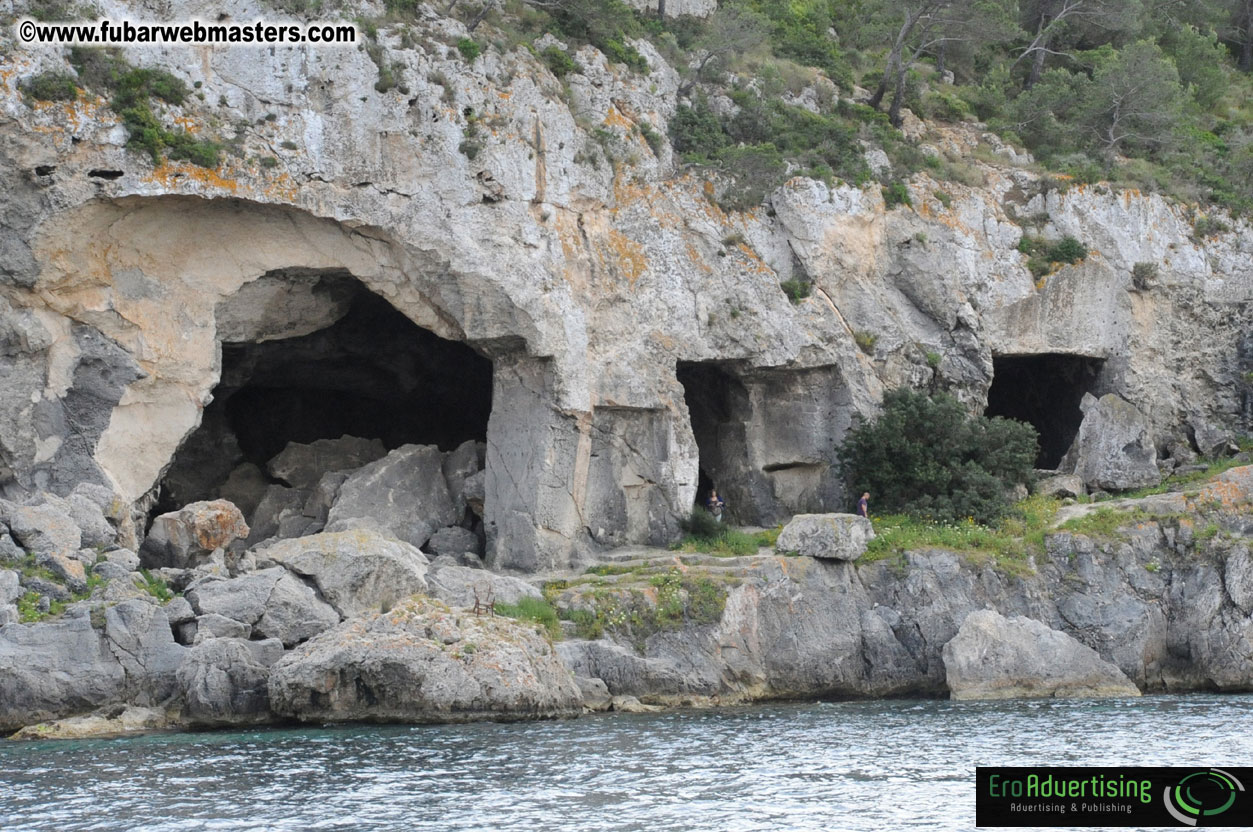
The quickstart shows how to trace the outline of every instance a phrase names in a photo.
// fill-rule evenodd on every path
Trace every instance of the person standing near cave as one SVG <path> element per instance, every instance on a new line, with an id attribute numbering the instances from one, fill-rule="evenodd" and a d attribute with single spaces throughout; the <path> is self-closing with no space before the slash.
<path id="1" fill-rule="evenodd" d="M 857 504 L 856 514 L 859 516 L 868 518 L 868 508 L 869 492 L 864 492 Z"/>
<path id="2" fill-rule="evenodd" d="M 706 507 L 709 512 L 714 518 L 716 522 L 721 522 L 725 502 L 718 494 L 715 488 L 711 488 L 709 495 L 706 500 Z"/>

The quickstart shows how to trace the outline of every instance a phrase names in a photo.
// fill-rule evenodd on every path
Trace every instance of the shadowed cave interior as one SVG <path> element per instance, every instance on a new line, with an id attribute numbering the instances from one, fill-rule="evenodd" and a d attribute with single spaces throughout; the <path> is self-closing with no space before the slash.
<path id="1" fill-rule="evenodd" d="M 750 414 L 749 394 L 743 383 L 714 362 L 680 362 L 676 366 L 676 377 L 682 385 L 699 454 L 697 505 L 704 506 L 711 488 L 717 488 L 721 497 L 728 502 L 728 513 L 739 521 L 751 506 L 744 468 L 747 455 L 745 424 Z"/>
<path id="2" fill-rule="evenodd" d="M 1040 450 L 1036 462 L 1036 468 L 1055 470 L 1076 438 L 1083 416 L 1079 406 L 1086 393 L 1095 393 L 1104 361 L 1100 359 L 1083 356 L 1058 354 L 994 356 L 994 373 L 985 414 L 1015 419 L 1030 423 L 1038 430 Z"/>
<path id="3" fill-rule="evenodd" d="M 296 337 L 222 344 L 222 373 L 199 427 L 183 442 L 163 480 L 155 513 L 173 510 L 189 502 L 217 497 L 223 484 L 237 467 L 250 463 L 264 471 L 266 463 L 290 442 L 306 443 L 348 435 L 380 440 L 388 450 L 410 443 L 432 444 L 447 452 L 466 440 L 485 441 L 492 400 L 492 362 L 464 344 L 443 339 L 420 327 L 350 276 L 318 277 L 312 294 L 345 311 L 327 327 Z"/>

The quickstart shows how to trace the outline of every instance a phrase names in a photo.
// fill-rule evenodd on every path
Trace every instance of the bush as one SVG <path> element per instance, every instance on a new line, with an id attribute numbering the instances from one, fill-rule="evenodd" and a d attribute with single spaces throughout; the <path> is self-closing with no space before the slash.
<path id="1" fill-rule="evenodd" d="M 77 98 L 78 90 L 76 80 L 73 76 L 63 73 L 42 73 L 35 76 L 20 86 L 21 91 L 26 95 L 37 100 L 48 101 L 54 101 L 73 100 Z"/>
<path id="2" fill-rule="evenodd" d="M 1016 485 L 1029 485 L 1038 449 L 1036 430 L 1028 424 L 1005 419 L 969 416 L 961 404 L 948 394 L 927 395 L 902 388 L 887 393 L 880 417 L 854 428 L 837 451 L 850 493 L 870 492 L 877 510 L 887 513 L 903 513 L 922 519 L 961 521 L 972 517 L 975 522 L 988 523 L 1000 518 L 1010 506 L 1010 490 Z"/>
<path id="3" fill-rule="evenodd" d="M 1136 289 L 1141 291 L 1149 289 L 1156 280 L 1159 272 L 1159 268 L 1157 264 L 1148 262 L 1138 262 L 1133 266 L 1132 275 L 1132 279 L 1133 285 Z"/>
<path id="4" fill-rule="evenodd" d="M 707 98 L 702 95 L 697 97 L 692 107 L 680 106 L 669 122 L 671 140 L 675 150 L 682 154 L 689 161 L 708 162 L 729 144 L 730 138 L 723 129 L 722 124 L 709 106 Z"/>
<path id="5" fill-rule="evenodd" d="M 474 40 L 467 38 L 462 38 L 456 44 L 457 48 L 465 60 L 472 63 L 481 53 L 481 47 Z"/>
<path id="6" fill-rule="evenodd" d="M 560 78 L 576 70 L 577 66 L 575 62 L 565 51 L 554 45 L 548 47 L 540 53 L 541 60 L 554 75 Z"/>
<path id="7" fill-rule="evenodd" d="M 855 331 L 854 336 L 855 342 L 861 351 L 867 355 L 873 355 L 877 341 L 877 335 L 864 331 Z"/>
<path id="8" fill-rule="evenodd" d="M 680 521 L 681 528 L 688 537 L 703 541 L 711 542 L 716 540 L 725 533 L 726 527 L 715 519 L 708 511 L 700 508 L 694 508 L 688 518 Z"/>
<path id="9" fill-rule="evenodd" d="M 912 204 L 907 187 L 901 182 L 893 182 L 882 188 L 882 193 L 886 208 L 890 209 L 896 206 L 901 205 L 909 206 Z"/>
<path id="10" fill-rule="evenodd" d="M 812 289 L 811 284 L 806 281 L 793 279 L 781 282 L 780 286 L 791 302 L 795 304 L 810 296 Z"/>
<path id="11" fill-rule="evenodd" d="M 1053 262 L 1072 264 L 1086 258 L 1089 249 L 1072 236 L 1066 236 L 1059 241 L 1050 246 L 1047 251 L 1048 259 Z"/>

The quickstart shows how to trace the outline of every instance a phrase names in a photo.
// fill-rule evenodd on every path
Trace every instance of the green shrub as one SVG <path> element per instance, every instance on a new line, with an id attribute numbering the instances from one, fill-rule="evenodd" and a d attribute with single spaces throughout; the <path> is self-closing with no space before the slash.
<path id="1" fill-rule="evenodd" d="M 638 133 L 643 137 L 655 156 L 660 154 L 664 146 L 664 140 L 661 134 L 652 128 L 652 126 L 645 122 L 641 122 L 637 124 Z"/>
<path id="2" fill-rule="evenodd" d="M 1227 232 L 1231 229 L 1224 221 L 1208 216 L 1200 216 L 1195 220 L 1193 238 L 1198 241 L 1208 237 Z"/>
<path id="3" fill-rule="evenodd" d="M 673 147 L 689 161 L 707 162 L 717 156 L 718 152 L 729 144 L 730 138 L 725 132 L 719 119 L 713 112 L 705 96 L 699 95 L 691 107 L 681 105 L 668 123 Z"/>
<path id="4" fill-rule="evenodd" d="M 1065 236 L 1063 239 L 1051 245 L 1047 251 L 1047 256 L 1050 261 L 1067 264 L 1072 264 L 1086 258 L 1089 249 L 1072 236 Z"/>
<path id="5" fill-rule="evenodd" d="M 882 193 L 886 208 L 890 209 L 899 205 L 909 206 L 912 204 L 908 189 L 904 183 L 898 181 L 892 182 L 882 188 Z"/>
<path id="6" fill-rule="evenodd" d="M 472 63 L 481 53 L 481 48 L 478 43 L 469 38 L 462 38 L 456 44 L 457 48 L 465 60 Z"/>
<path id="7" fill-rule="evenodd" d="M 872 333 L 864 331 L 857 331 L 853 333 L 855 342 L 861 351 L 868 355 L 873 355 L 877 341 L 878 336 Z"/>
<path id="8" fill-rule="evenodd" d="M 554 45 L 548 47 L 540 53 L 540 57 L 543 62 L 554 75 L 560 78 L 576 70 L 577 66 L 574 60 L 563 50 Z"/>
<path id="9" fill-rule="evenodd" d="M 987 524 L 1001 517 L 1009 506 L 1012 487 L 1030 483 L 1038 449 L 1035 429 L 1029 425 L 1003 418 L 971 417 L 957 400 L 947 394 L 927 395 L 902 388 L 887 393 L 880 416 L 851 430 L 838 452 L 850 493 L 870 492 L 876 508 L 888 513 L 903 513 L 923 519 L 962 521 L 968 518 Z"/>
<path id="10" fill-rule="evenodd" d="M 1157 264 L 1149 262 L 1138 262 L 1134 264 L 1132 272 L 1132 279 L 1133 285 L 1136 289 L 1141 291 L 1149 289 L 1157 279 L 1159 272 L 1159 268 Z"/>
<path id="11" fill-rule="evenodd" d="M 726 532 L 726 527 L 712 516 L 708 511 L 700 508 L 694 508 L 688 518 L 683 519 L 680 523 L 682 530 L 691 538 L 699 540 L 712 542 L 722 536 Z"/>
<path id="12" fill-rule="evenodd" d="M 37 75 L 20 85 L 21 92 L 28 96 L 37 100 L 48 101 L 56 101 L 73 100 L 77 98 L 78 89 L 75 77 L 64 73 L 47 72 Z"/>
<path id="13" fill-rule="evenodd" d="M 160 164 L 164 158 L 183 160 L 202 167 L 216 167 L 220 160 L 221 145 L 213 140 L 196 138 L 185 131 L 166 129 L 151 108 L 151 99 L 155 98 L 171 105 L 181 105 L 190 91 L 183 81 L 163 70 L 131 67 L 118 50 L 74 47 L 70 51 L 70 61 L 86 87 L 110 93 L 110 108 L 120 116 L 127 131 L 127 146 L 147 152 L 154 164 Z"/>
<path id="14" fill-rule="evenodd" d="M 780 283 L 781 288 L 793 304 L 799 303 L 802 300 L 810 296 L 812 289 L 811 284 L 807 281 L 792 279 Z"/>
<path id="15" fill-rule="evenodd" d="M 951 207 L 952 201 L 951 195 L 944 191 L 936 190 L 933 194 L 936 199 L 947 209 Z"/>

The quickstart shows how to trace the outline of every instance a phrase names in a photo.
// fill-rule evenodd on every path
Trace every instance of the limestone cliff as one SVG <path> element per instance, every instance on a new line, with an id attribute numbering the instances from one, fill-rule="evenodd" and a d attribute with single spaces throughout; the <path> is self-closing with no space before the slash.
<path id="1" fill-rule="evenodd" d="M 678 103 L 679 75 L 644 41 L 649 73 L 636 75 L 588 46 L 573 52 L 577 70 L 559 81 L 527 50 L 490 48 L 469 63 L 454 46 L 465 27 L 425 6 L 415 24 L 380 28 L 377 41 L 398 85 L 378 92 L 379 64 L 359 48 L 146 48 L 129 59 L 177 74 L 198 92 L 160 117 L 232 147 L 215 169 L 152 160 L 128 147 L 119 116 L 91 91 L 70 102 L 38 102 L 18 91 L 25 78 L 66 67 L 63 49 L 18 46 L 5 28 L 0 56 L 0 377 L 0 482 L 9 496 L 39 488 L 67 495 L 79 482 L 100 483 L 146 511 L 173 461 L 218 397 L 245 388 L 260 359 L 243 347 L 313 337 L 346 315 L 347 302 L 330 283 L 352 278 L 430 334 L 463 344 L 492 362 L 482 501 L 491 564 L 526 571 L 569 567 L 601 544 L 663 543 L 692 504 L 701 470 L 724 489 L 742 521 L 771 524 L 793 513 L 844 508 L 832 451 L 854 419 L 872 413 L 884 389 L 904 384 L 948 389 L 975 408 L 985 405 L 1000 365 L 1030 388 L 1030 372 L 1003 360 L 1020 356 L 1086 359 L 1069 393 L 1116 394 L 1138 413 L 1151 456 L 1181 461 L 1187 448 L 1249 429 L 1253 229 L 1242 219 L 1207 237 L 1196 233 L 1193 209 L 1150 195 L 1095 186 L 1059 189 L 976 125 L 910 127 L 922 152 L 963 152 L 984 184 L 939 183 L 920 173 L 907 183 L 913 207 L 887 207 L 879 190 L 794 178 L 751 212 L 725 213 L 712 200 L 724 183 L 717 172 L 681 169 L 663 136 Z M 136 19 L 273 18 L 277 13 L 253 0 L 103 1 L 104 15 Z M 1088 256 L 1037 281 L 1017 247 L 1027 223 L 1035 236 L 1074 236 L 1089 248 Z M 449 394 L 418 386 L 406 412 L 437 411 Z M 779 285 L 793 279 L 812 285 L 810 295 L 793 304 Z M 221 432 L 199 442 L 203 459 L 232 438 Z M 1132 281 L 1137 262 L 1158 267 L 1151 280 Z"/>

